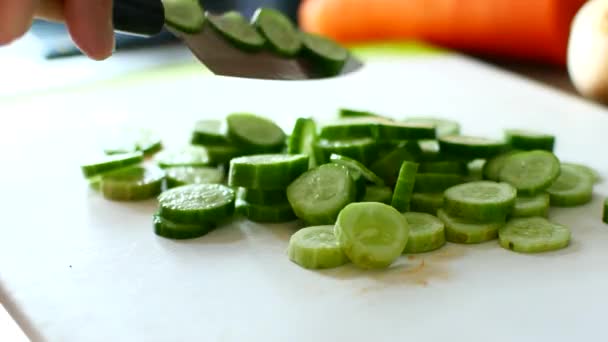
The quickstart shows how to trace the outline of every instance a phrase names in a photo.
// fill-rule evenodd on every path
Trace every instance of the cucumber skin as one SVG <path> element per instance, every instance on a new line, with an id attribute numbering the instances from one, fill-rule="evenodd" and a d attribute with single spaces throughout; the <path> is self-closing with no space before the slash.
<path id="1" fill-rule="evenodd" d="M 434 215 L 437 215 L 437 211 L 443 207 L 444 202 L 443 193 L 418 193 L 414 192 L 412 195 L 412 198 L 410 206 L 411 211 L 418 212 L 422 212 Z M 437 198 L 433 197 L 437 196 Z"/>
<path id="2" fill-rule="evenodd" d="M 405 212 L 410 210 L 410 204 L 415 182 L 417 171 L 420 164 L 405 161 L 401 166 L 397 182 L 393 194 L 391 205 L 400 212 Z"/>
<path id="3" fill-rule="evenodd" d="M 504 220 L 512 212 L 515 202 L 517 191 L 511 185 L 504 183 L 498 183 L 500 186 L 509 188 L 510 196 L 508 199 L 500 199 L 500 203 L 487 203 L 482 205 L 469 202 L 467 203 L 463 203 L 464 201 L 456 196 L 452 196 L 452 191 L 458 188 L 463 188 L 471 184 L 482 183 L 494 184 L 494 182 L 486 181 L 482 181 L 478 182 L 474 182 L 448 189 L 445 193 L 444 206 L 444 210 L 451 216 L 460 217 L 481 222 L 492 222 Z"/>
<path id="4" fill-rule="evenodd" d="M 540 135 L 537 137 L 519 135 L 518 133 L 506 131 L 506 137 L 507 143 L 509 143 L 511 147 L 515 149 L 531 151 L 532 150 L 543 150 L 553 152 L 554 148 L 555 141 L 555 137 L 550 135 Z"/>
<path id="5" fill-rule="evenodd" d="M 238 211 L 241 213 L 251 221 L 261 223 L 281 223 L 293 221 L 297 218 L 290 205 L 287 203 L 280 205 L 261 205 L 249 203 L 245 201 L 240 201 Z"/>
<path id="6" fill-rule="evenodd" d="M 172 239 L 181 240 L 197 238 L 206 235 L 217 227 L 213 224 L 185 225 L 177 224 L 163 218 L 157 213 L 153 217 L 153 225 L 155 234 L 162 237 Z M 196 228 L 193 230 L 181 230 L 177 228 L 180 226 L 185 226 L 189 228 Z"/>
<path id="7" fill-rule="evenodd" d="M 603 212 L 603 222 L 607 224 L 608 224 L 608 199 L 607 197 L 604 201 Z"/>
<path id="8" fill-rule="evenodd" d="M 414 184 L 414 192 L 423 193 L 433 193 L 442 192 L 451 187 L 460 184 L 464 181 L 462 176 L 455 174 L 427 173 L 417 173 L 416 176 L 416 180 Z"/>
<path id="9" fill-rule="evenodd" d="M 302 154 L 302 158 L 296 160 L 292 160 L 289 165 L 284 164 L 280 165 L 266 164 L 254 164 L 240 163 L 238 159 L 231 159 L 230 168 L 228 180 L 228 184 L 233 187 L 241 187 L 262 190 L 283 190 L 309 168 L 309 157 Z"/>

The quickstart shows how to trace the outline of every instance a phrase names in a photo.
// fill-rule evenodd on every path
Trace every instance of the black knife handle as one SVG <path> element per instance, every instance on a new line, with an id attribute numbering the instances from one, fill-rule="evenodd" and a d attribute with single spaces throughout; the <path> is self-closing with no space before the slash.
<path id="1" fill-rule="evenodd" d="M 161 32 L 164 26 L 165 18 L 164 8 L 161 0 L 114 0 L 113 5 L 113 19 L 114 29 L 117 31 L 130 34 L 144 36 L 152 36 Z"/>

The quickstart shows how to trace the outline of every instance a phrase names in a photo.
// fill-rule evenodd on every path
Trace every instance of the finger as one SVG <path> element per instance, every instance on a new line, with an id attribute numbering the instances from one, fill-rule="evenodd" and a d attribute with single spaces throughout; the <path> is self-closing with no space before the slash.
<path id="1" fill-rule="evenodd" d="M 112 0 L 64 0 L 64 13 L 68 28 L 73 40 L 81 50 L 91 58 L 99 60 L 104 59 L 110 56 L 114 48 L 114 36 L 112 24 Z"/>
<path id="2" fill-rule="evenodd" d="M 0 0 L 0 44 L 7 44 L 11 42 L 25 34 L 31 25 L 37 1 L 38 0 Z"/>
<path id="3" fill-rule="evenodd" d="M 53 21 L 64 21 L 64 11 L 63 0 L 38 0 L 39 3 L 36 12 L 36 17 L 42 18 L 46 20 Z"/>

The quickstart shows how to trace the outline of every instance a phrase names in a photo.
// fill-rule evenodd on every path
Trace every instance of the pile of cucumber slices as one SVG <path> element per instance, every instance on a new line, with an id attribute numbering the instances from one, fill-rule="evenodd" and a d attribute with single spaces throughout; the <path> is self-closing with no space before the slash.
<path id="1" fill-rule="evenodd" d="M 298 220 L 306 225 L 290 237 L 287 254 L 291 260 L 305 268 L 314 269 L 335 267 L 350 262 L 362 268 L 381 268 L 389 266 L 402 254 L 431 252 L 449 243 L 474 244 L 495 240 L 506 249 L 523 253 L 544 252 L 568 247 L 571 237 L 570 228 L 549 219 L 549 208 L 581 206 L 591 202 L 594 186 L 599 180 L 598 174 L 588 166 L 560 161 L 553 151 L 555 136 L 520 130 L 506 130 L 504 138 L 499 140 L 461 135 L 459 122 L 436 118 L 412 118 L 396 120 L 368 112 L 342 108 L 334 121 L 320 123 L 310 118 L 297 118 L 289 136 L 274 122 L 261 116 L 247 113 L 233 113 L 222 119 L 200 120 L 193 125 L 190 145 L 175 149 L 166 149 L 158 136 L 147 130 L 133 131 L 106 149 L 103 158 L 81 166 L 84 176 L 107 200 L 130 201 L 157 198 L 158 210 L 151 216 L 156 235 L 174 239 L 198 238 L 238 217 L 257 222 L 276 223 Z M 604 206 L 603 220 L 608 223 L 608 200 Z"/>
<path id="2" fill-rule="evenodd" d="M 267 51 L 283 58 L 302 58 L 313 66 L 320 76 L 332 76 L 340 74 L 349 57 L 349 51 L 329 38 L 311 33 L 300 31 L 291 20 L 279 11 L 269 8 L 261 8 L 256 11 L 250 21 L 238 12 L 234 11 L 219 14 L 209 13 L 202 8 L 198 0 L 163 0 L 165 10 L 166 24 L 174 29 L 187 34 L 196 34 L 202 31 L 207 25 L 235 47 L 249 53 Z"/>

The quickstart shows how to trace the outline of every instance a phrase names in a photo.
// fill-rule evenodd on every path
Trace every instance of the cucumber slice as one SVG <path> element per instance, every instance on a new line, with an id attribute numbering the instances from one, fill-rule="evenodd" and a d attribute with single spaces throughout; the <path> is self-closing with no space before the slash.
<path id="1" fill-rule="evenodd" d="M 206 148 L 199 146 L 188 146 L 178 149 L 161 151 L 154 159 L 161 168 L 167 168 L 187 166 L 192 167 L 201 167 L 208 166 L 210 163 L 208 153 Z"/>
<path id="2" fill-rule="evenodd" d="M 593 178 L 589 173 L 581 172 L 579 168 L 564 164 L 560 168 L 560 174 L 547 190 L 550 196 L 550 202 L 551 206 L 568 207 L 583 205 L 591 201 L 593 192 Z"/>
<path id="3" fill-rule="evenodd" d="M 542 193 L 532 196 L 519 196 L 516 198 L 513 210 L 510 215 L 510 217 L 532 217 L 536 216 L 543 217 L 547 217 L 550 204 L 550 197 L 548 193 Z"/>
<path id="4" fill-rule="evenodd" d="M 246 20 L 239 12 L 234 11 L 230 11 L 220 15 L 213 15 L 208 12 L 206 14 L 207 19 L 211 27 L 236 47 L 246 51 L 254 52 L 262 49 L 265 45 L 266 41 L 264 37 L 252 26 Z"/>
<path id="5" fill-rule="evenodd" d="M 403 252 L 408 254 L 417 253 L 423 253 L 438 249 L 445 245 L 446 241 L 445 234 L 445 226 L 443 222 L 433 215 L 425 213 L 412 212 L 408 212 L 403 214 L 407 221 L 410 228 L 410 230 L 407 244 Z"/>
<path id="6" fill-rule="evenodd" d="M 323 139 L 332 140 L 343 140 L 363 138 L 374 138 L 377 134 L 376 132 L 379 121 L 377 118 L 369 117 L 364 117 L 362 118 L 358 118 L 342 119 L 337 121 L 324 124 L 320 129 L 319 137 Z"/>
<path id="7" fill-rule="evenodd" d="M 318 164 L 328 163 L 330 159 L 331 154 L 339 154 L 360 161 L 363 165 L 368 165 L 374 157 L 377 151 L 377 146 L 375 140 L 368 138 L 360 138 L 362 139 L 342 140 L 329 140 L 321 139 L 314 143 L 315 155 L 315 159 Z"/>
<path id="8" fill-rule="evenodd" d="M 377 202 L 391 205 L 393 193 L 390 187 L 382 186 L 366 186 L 365 196 L 361 200 L 361 202 Z"/>
<path id="9" fill-rule="evenodd" d="M 451 216 L 442 209 L 437 210 L 437 217 L 444 222 L 445 226 L 446 240 L 450 242 L 464 244 L 476 244 L 492 240 L 497 238 L 499 229 L 505 224 L 505 221 L 489 222 L 482 223 L 469 219 Z"/>
<path id="10" fill-rule="evenodd" d="M 303 154 L 309 156 L 309 167 L 313 167 L 316 166 L 314 155 L 314 149 L 313 144 L 316 139 L 316 124 L 314 120 L 310 118 L 298 118 L 295 124 L 291 135 L 288 140 L 287 153 L 292 154 Z"/>
<path id="11" fill-rule="evenodd" d="M 271 50 L 280 55 L 288 57 L 292 57 L 298 54 L 302 47 L 302 42 L 298 31 L 290 19 L 280 12 L 276 10 L 268 8 L 259 8 L 254 14 L 252 20 L 253 24 L 266 39 Z"/>
<path id="12" fill-rule="evenodd" d="M 201 120 L 196 122 L 194 130 L 192 134 L 191 143 L 195 145 L 223 145 L 230 144 L 227 134 L 227 129 L 225 121 L 221 120 L 209 119 Z"/>
<path id="13" fill-rule="evenodd" d="M 555 140 L 555 136 L 538 132 L 516 129 L 509 129 L 505 131 L 506 141 L 510 144 L 512 148 L 522 150 L 544 150 L 552 152 L 554 147 Z"/>
<path id="14" fill-rule="evenodd" d="M 452 174 L 465 175 L 468 171 L 467 164 L 461 161 L 435 161 L 433 162 L 423 162 L 420 164 L 419 171 L 421 173 L 435 173 Z"/>
<path id="15" fill-rule="evenodd" d="M 184 224 L 176 223 L 163 218 L 158 213 L 153 216 L 154 233 L 159 236 L 171 239 L 191 239 L 200 237 L 205 235 L 217 227 L 214 224 L 208 223 Z"/>
<path id="16" fill-rule="evenodd" d="M 340 109 L 339 110 L 339 116 L 342 118 L 351 118 L 370 117 L 387 119 L 389 119 L 385 117 L 378 114 L 367 111 L 356 110 L 354 109 L 342 108 Z"/>
<path id="17" fill-rule="evenodd" d="M 289 203 L 276 204 L 270 205 L 253 204 L 243 200 L 239 205 L 239 212 L 240 212 L 251 221 L 262 223 L 276 223 L 289 222 L 295 220 L 296 217 Z"/>
<path id="18" fill-rule="evenodd" d="M 279 152 L 285 143 L 286 137 L 282 129 L 276 124 L 269 120 L 252 114 L 240 113 L 229 114 L 226 120 L 227 121 L 228 135 L 236 144 L 255 151 L 266 152 Z"/>
<path id="19" fill-rule="evenodd" d="M 562 161 L 561 165 L 567 165 L 567 167 L 574 168 L 578 170 L 581 172 L 589 174 L 591 178 L 592 178 L 594 183 L 597 183 L 602 180 L 598 172 L 592 168 L 585 165 L 575 163 L 563 162 Z"/>
<path id="20" fill-rule="evenodd" d="M 545 217 L 530 217 L 528 218 L 515 218 L 508 221 L 506 225 L 499 230 L 499 243 L 503 248 L 522 253 L 536 253 L 556 250 L 564 248 L 568 246 L 571 238 L 571 233 L 568 227 L 548 221 Z"/>
<path id="21" fill-rule="evenodd" d="M 318 225 L 329 224 L 334 224 L 339 212 L 348 204 L 356 200 L 356 188 L 352 177 L 346 167 L 332 163 L 323 165 L 312 169 L 303 174 L 287 187 L 287 193 L 288 200 L 292 207 L 297 217 L 310 224 Z"/>
<path id="22" fill-rule="evenodd" d="M 194 224 L 203 223 L 218 223 L 225 220 L 233 215 L 235 204 L 235 191 L 226 186 L 218 184 L 193 184 L 179 187 L 163 192 L 158 198 L 159 206 L 159 215 L 176 223 Z"/>
<path id="23" fill-rule="evenodd" d="M 517 190 L 519 195 L 533 195 L 545 190 L 556 180 L 560 173 L 560 163 L 556 156 L 550 152 L 539 150 L 534 151 L 521 152 L 510 155 L 505 161 L 499 173 L 499 181 L 512 184 Z"/>
<path id="24" fill-rule="evenodd" d="M 231 160 L 228 178 L 228 184 L 233 187 L 240 187 L 263 190 L 280 190 L 284 189 L 292 182 L 303 173 L 308 170 L 309 160 L 308 156 L 304 155 L 270 154 L 255 155 L 239 157 Z"/>
<path id="25" fill-rule="evenodd" d="M 444 208 L 447 213 L 451 215 L 470 219 L 483 222 L 504 220 L 512 211 L 515 201 L 517 193 L 516 189 L 508 183 L 499 183 L 488 181 L 477 181 L 463 184 L 451 187 L 444 192 L 445 199 Z"/>
<path id="26" fill-rule="evenodd" d="M 366 166 L 354 159 L 336 154 L 331 154 L 330 159 L 331 162 L 345 166 L 351 170 L 360 173 L 367 181 L 372 183 L 378 186 L 384 186 L 384 181 L 373 172 L 366 167 Z"/>
<path id="27" fill-rule="evenodd" d="M 185 33 L 196 33 L 202 30 L 205 20 L 204 11 L 198 0 L 162 0 L 165 12 L 165 24 Z"/>
<path id="28" fill-rule="evenodd" d="M 191 184 L 219 184 L 224 182 L 224 172 L 218 168 L 206 167 L 173 167 L 166 170 L 166 174 L 167 186 L 170 188 Z"/>
<path id="29" fill-rule="evenodd" d="M 509 156 L 517 152 L 511 151 L 501 154 L 500 154 L 487 160 L 487 162 L 485 163 L 482 171 L 484 179 L 489 180 L 495 181 L 499 181 L 499 175 L 505 163 Z"/>
<path id="30" fill-rule="evenodd" d="M 603 217 L 602 219 L 604 223 L 608 224 L 608 199 L 607 197 L 604 201 L 603 212 Z"/>
<path id="31" fill-rule="evenodd" d="M 331 76 L 339 74 L 342 70 L 349 56 L 349 51 L 332 40 L 331 39 L 310 33 L 302 32 L 301 37 L 303 45 L 303 49 L 304 53 L 318 70 L 319 73 L 323 75 Z"/>
<path id="32" fill-rule="evenodd" d="M 404 140 L 435 139 L 435 126 L 430 124 L 420 123 L 407 123 L 386 121 L 379 124 L 377 128 L 377 140 L 381 141 Z"/>
<path id="33" fill-rule="evenodd" d="M 391 205 L 396 209 L 401 212 L 409 211 L 410 207 L 411 195 L 412 195 L 417 172 L 418 164 L 413 162 L 409 162 L 405 161 L 401 166 L 397 182 L 393 194 Z"/>
<path id="34" fill-rule="evenodd" d="M 483 180 L 483 168 L 487 160 L 483 159 L 476 159 L 468 163 L 466 163 L 467 175 L 465 178 L 466 181 L 478 181 Z"/>
<path id="35" fill-rule="evenodd" d="M 356 192 L 356 201 L 359 201 L 365 196 L 367 188 L 367 181 L 360 172 L 350 169 L 349 168 L 349 173 L 353 179 L 353 180 L 355 184 Z"/>
<path id="36" fill-rule="evenodd" d="M 109 172 L 102 176 L 100 186 L 103 196 L 107 199 L 118 201 L 138 201 L 153 198 L 161 193 L 165 172 L 160 168 L 153 166 L 143 167 L 145 166 L 133 166 Z"/>
<path id="37" fill-rule="evenodd" d="M 303 228 L 292 235 L 289 241 L 288 250 L 288 256 L 290 260 L 304 268 L 311 269 L 323 269 L 334 268 L 346 264 L 349 260 L 342 250 L 334 233 L 334 225 L 325 225 L 323 226 L 315 226 Z"/>
<path id="38" fill-rule="evenodd" d="M 409 123 L 426 124 L 435 126 L 436 134 L 437 138 L 446 136 L 455 135 L 459 135 L 461 128 L 459 123 L 455 121 L 442 118 L 428 117 L 412 117 L 403 121 Z"/>
<path id="39" fill-rule="evenodd" d="M 384 180 L 387 185 L 392 186 L 396 184 L 401 166 L 405 161 L 415 162 L 417 159 L 414 153 L 413 154 L 407 146 L 400 146 L 395 149 L 373 163 L 370 167 L 371 170 Z"/>
<path id="40" fill-rule="evenodd" d="M 147 129 L 135 129 L 125 128 L 111 134 L 104 146 L 104 152 L 109 155 L 117 154 L 132 153 L 140 151 L 146 156 L 154 154 L 162 149 L 162 142 L 159 136 L 154 131 Z"/>
<path id="41" fill-rule="evenodd" d="M 104 155 L 97 158 L 92 162 L 89 162 L 81 165 L 81 170 L 85 178 L 90 178 L 114 170 L 138 164 L 144 161 L 144 156 L 142 152 L 135 152 L 133 153 L 129 153 L 114 155 Z"/>
<path id="42" fill-rule="evenodd" d="M 448 154 L 455 155 L 465 158 L 472 159 L 483 158 L 483 159 L 492 157 L 501 153 L 507 149 L 506 142 L 479 137 L 451 135 L 452 136 L 444 136 L 439 138 L 439 143 L 441 151 Z"/>
<path id="43" fill-rule="evenodd" d="M 444 203 L 444 196 L 443 192 L 433 193 L 421 193 L 413 192 L 410 207 L 411 211 L 427 213 L 432 215 L 436 215 L 438 210 L 442 208 Z"/>
<path id="44" fill-rule="evenodd" d="M 227 164 L 233 159 L 237 157 L 241 156 L 245 154 L 242 149 L 234 145 L 208 145 L 204 146 L 207 151 L 208 156 L 210 165 L 220 165 Z"/>
<path id="45" fill-rule="evenodd" d="M 464 181 L 462 176 L 456 174 L 438 173 L 416 173 L 416 178 L 414 186 L 414 191 L 422 193 L 430 193 L 441 192 L 453 186 L 460 184 Z"/>
<path id="46" fill-rule="evenodd" d="M 241 191 L 243 200 L 251 204 L 264 205 L 268 205 L 283 204 L 288 202 L 287 197 L 286 190 L 270 190 L 268 191 L 252 189 L 248 189 L 242 188 Z"/>
<path id="47" fill-rule="evenodd" d="M 365 202 L 367 203 L 351 203 L 341 210 L 334 228 L 335 234 L 344 252 L 355 265 L 365 269 L 376 268 L 384 268 L 390 266 L 402 253 L 408 241 L 409 231 L 409 226 L 404 216 L 391 206 L 381 203 Z"/>

